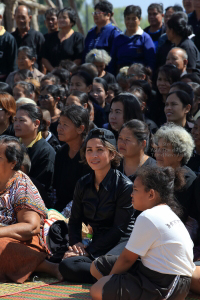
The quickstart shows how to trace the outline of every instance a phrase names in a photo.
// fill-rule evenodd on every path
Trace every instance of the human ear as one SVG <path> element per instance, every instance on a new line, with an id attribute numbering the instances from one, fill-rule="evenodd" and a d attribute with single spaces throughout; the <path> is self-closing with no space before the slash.
<path id="1" fill-rule="evenodd" d="M 90 86 L 87 86 L 87 93 L 90 93 L 92 89 L 92 85 L 88 85 Z"/>
<path id="2" fill-rule="evenodd" d="M 38 119 L 34 122 L 35 124 L 35 128 L 39 128 L 40 124 L 40 121 Z"/>
<path id="3" fill-rule="evenodd" d="M 78 134 L 82 134 L 85 129 L 85 125 L 82 124 L 79 128 L 76 128 Z"/>
<path id="4" fill-rule="evenodd" d="M 185 112 L 188 113 L 191 109 L 191 105 L 189 103 L 185 108 Z"/>

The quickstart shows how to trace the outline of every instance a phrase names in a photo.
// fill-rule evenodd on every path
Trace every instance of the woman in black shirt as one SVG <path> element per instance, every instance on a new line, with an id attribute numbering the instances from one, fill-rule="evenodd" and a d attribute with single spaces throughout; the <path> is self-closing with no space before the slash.
<path id="1" fill-rule="evenodd" d="M 116 143 L 113 133 L 105 129 L 93 129 L 87 137 L 82 150 L 82 159 L 89 165 L 93 172 L 80 179 L 77 184 L 74 194 L 70 220 L 69 221 L 69 251 L 66 252 L 59 268 L 65 279 L 74 282 L 93 282 L 93 278 L 90 274 L 90 265 L 93 260 L 101 255 L 105 254 L 113 248 L 127 240 L 131 233 L 133 226 L 133 208 L 131 205 L 131 199 L 132 183 L 127 177 L 117 170 L 111 168 L 119 165 L 121 156 L 116 150 Z M 92 227 L 93 235 L 92 239 L 87 247 L 83 245 L 81 236 L 82 222 Z"/>
<path id="2" fill-rule="evenodd" d="M 57 201 L 54 208 L 61 212 L 73 199 L 74 190 L 77 182 L 81 177 L 89 173 L 90 171 L 88 167 L 80 162 L 81 161 L 80 154 L 80 149 L 86 135 L 88 131 L 89 125 L 89 115 L 87 110 L 80 106 L 72 105 L 65 108 L 61 113 L 58 125 L 58 136 L 59 140 L 65 143 L 58 151 L 56 155 L 54 173 L 54 177 L 53 186 L 56 192 Z"/>
<path id="3" fill-rule="evenodd" d="M 76 23 L 76 17 L 77 19 L 76 13 L 73 9 L 69 8 L 64 8 L 58 12 L 58 24 L 60 31 L 51 33 L 46 37 L 45 42 L 43 48 L 43 63 L 47 69 L 50 73 L 53 69 L 53 68 L 59 66 L 60 61 L 68 59 L 75 62 L 77 65 L 81 64 L 82 54 L 84 47 L 84 37 L 79 32 L 75 32 L 72 28 Z"/>

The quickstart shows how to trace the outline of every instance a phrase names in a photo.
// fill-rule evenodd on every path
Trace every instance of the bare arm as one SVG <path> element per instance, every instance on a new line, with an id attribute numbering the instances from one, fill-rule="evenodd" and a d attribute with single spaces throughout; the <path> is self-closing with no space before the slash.
<path id="1" fill-rule="evenodd" d="M 0 238 L 7 237 L 15 239 L 21 241 L 25 241 L 29 240 L 34 236 L 40 233 L 40 217 L 38 213 L 34 211 L 31 211 L 27 209 L 23 209 L 17 213 L 17 219 L 18 223 L 4 227 L 0 227 Z"/>
<path id="2" fill-rule="evenodd" d="M 136 261 L 138 259 L 138 255 L 130 251 L 125 248 L 117 260 L 112 269 L 109 275 L 116 274 L 120 274 L 128 271 L 131 267 Z"/>
<path id="3" fill-rule="evenodd" d="M 46 59 L 44 58 L 42 58 L 42 63 L 49 72 L 50 72 L 54 69 L 50 62 Z"/>

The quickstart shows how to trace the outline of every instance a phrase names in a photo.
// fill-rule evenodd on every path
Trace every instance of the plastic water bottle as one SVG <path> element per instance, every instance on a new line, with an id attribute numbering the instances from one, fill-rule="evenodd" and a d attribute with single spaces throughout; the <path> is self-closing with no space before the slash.
<path id="1" fill-rule="evenodd" d="M 82 240 L 82 242 L 84 245 L 84 246 L 88 247 L 89 245 L 92 241 L 92 239 L 93 235 L 88 233 L 86 236 L 86 238 Z"/>

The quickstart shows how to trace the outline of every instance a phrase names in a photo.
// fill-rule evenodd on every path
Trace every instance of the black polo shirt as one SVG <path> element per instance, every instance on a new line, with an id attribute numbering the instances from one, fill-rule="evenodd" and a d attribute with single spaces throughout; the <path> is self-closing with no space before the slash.
<path id="1" fill-rule="evenodd" d="M 27 46 L 34 49 L 37 56 L 37 65 L 41 59 L 41 51 L 45 40 L 43 34 L 31 28 L 30 29 L 27 34 L 22 37 L 21 36 L 19 32 L 18 27 L 12 34 L 15 38 L 16 40 L 18 49 L 22 46 Z M 35 67 L 38 68 L 38 66 Z"/>
<path id="2" fill-rule="evenodd" d="M 197 19 L 196 12 L 194 11 L 188 15 L 188 25 L 191 25 L 193 29 L 193 34 L 194 32 L 195 36 L 200 29 L 200 20 Z"/>

